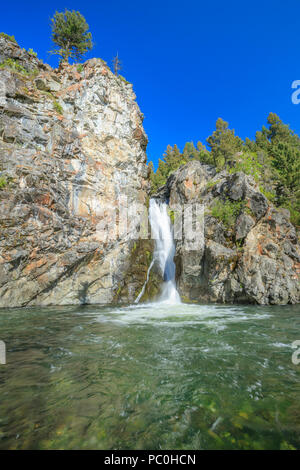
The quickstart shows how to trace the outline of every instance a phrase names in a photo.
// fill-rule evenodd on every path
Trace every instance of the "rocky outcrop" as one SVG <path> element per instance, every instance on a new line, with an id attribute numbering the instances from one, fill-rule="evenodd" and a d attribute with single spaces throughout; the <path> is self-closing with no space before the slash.
<path id="1" fill-rule="evenodd" d="M 146 278 L 147 261 L 141 267 L 139 277 L 130 273 L 130 259 L 134 245 L 133 234 L 139 227 L 138 217 L 131 219 L 130 230 L 125 238 L 115 233 L 114 213 L 118 214 L 119 200 L 127 201 L 129 207 L 136 202 L 143 204 L 147 202 L 148 178 L 145 152 L 147 140 L 142 124 L 143 117 L 136 102 L 132 86 L 113 74 L 101 59 L 90 59 L 80 67 L 68 65 L 55 70 L 10 41 L 0 38 L 0 83 L 0 307 L 60 304 L 106 303 L 118 300 L 118 292 L 124 292 L 122 301 L 132 302 L 138 294 Z"/>
<path id="2" fill-rule="evenodd" d="M 144 287 L 142 300 L 152 299 L 157 295 L 162 279 L 155 267 L 147 272 L 152 259 L 153 241 L 137 237 L 142 224 L 134 204 L 147 205 L 149 182 L 145 150 L 148 141 L 142 125 L 143 119 L 130 84 L 113 74 L 101 59 L 90 59 L 79 67 L 68 65 L 53 69 L 11 41 L 0 36 L 0 307 L 122 302 L 133 302 Z M 192 161 L 171 175 L 156 197 L 169 201 L 170 209 L 196 202 L 204 205 L 204 242 L 196 249 L 191 249 L 184 238 L 176 240 L 176 272 L 178 288 L 183 300 L 195 302 L 242 302 L 264 304 L 282 304 L 299 302 L 300 249 L 295 227 L 289 222 L 289 211 L 276 208 L 268 201 L 252 178 L 242 173 L 216 172 L 214 167 Z M 129 229 L 125 234 L 119 229 L 122 211 L 127 207 L 132 211 L 128 215 Z"/>
<path id="3" fill-rule="evenodd" d="M 238 302 L 265 304 L 283 304 L 300 302 L 300 287 L 299 283 L 300 267 L 300 248 L 295 227 L 290 223 L 288 210 L 275 208 L 260 191 L 258 186 L 252 177 L 240 172 L 231 174 L 224 171 L 217 173 L 213 167 L 192 161 L 172 174 L 156 196 L 168 200 L 171 209 L 186 204 L 199 203 L 204 206 L 204 239 L 202 244 L 196 251 L 186 247 L 183 230 L 183 238 L 176 241 L 176 254 L 175 258 L 178 290 L 184 300 L 198 302 Z"/>

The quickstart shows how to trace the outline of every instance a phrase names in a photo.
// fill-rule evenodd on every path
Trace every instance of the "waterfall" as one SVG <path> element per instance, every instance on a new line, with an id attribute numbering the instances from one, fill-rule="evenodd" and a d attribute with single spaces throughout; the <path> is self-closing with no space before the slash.
<path id="1" fill-rule="evenodd" d="M 175 281 L 175 265 L 174 261 L 175 247 L 173 236 L 173 230 L 170 218 L 167 209 L 167 204 L 151 199 L 150 201 L 149 216 L 152 232 L 152 236 L 155 241 L 154 260 L 158 262 L 164 281 L 162 289 L 162 294 L 160 300 L 170 303 L 176 303 L 180 302 L 180 297 L 177 291 Z"/>
<path id="2" fill-rule="evenodd" d="M 140 293 L 134 302 L 137 304 L 143 295 L 150 276 L 150 272 L 154 263 L 157 263 L 161 271 L 164 281 L 163 283 L 161 297 L 159 298 L 159 302 L 169 303 L 173 304 L 181 302 L 179 294 L 177 291 L 175 281 L 175 265 L 174 261 L 175 247 L 173 236 L 173 230 L 170 218 L 167 211 L 167 204 L 151 199 L 150 201 L 149 214 L 149 219 L 151 227 L 151 233 L 152 237 L 155 241 L 155 247 L 152 261 L 148 269 L 146 280 Z"/>
<path id="3" fill-rule="evenodd" d="M 151 270 L 154 263 L 154 258 L 153 258 L 147 272 L 146 280 L 139 295 L 138 296 L 135 301 L 135 303 L 138 303 L 142 297 L 145 291 L 146 286 L 148 282 Z"/>

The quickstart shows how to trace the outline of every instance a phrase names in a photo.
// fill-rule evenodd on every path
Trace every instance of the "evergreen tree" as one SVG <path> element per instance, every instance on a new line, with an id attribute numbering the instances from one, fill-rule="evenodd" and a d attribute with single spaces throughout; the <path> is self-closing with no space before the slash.
<path id="1" fill-rule="evenodd" d="M 184 147 L 182 155 L 185 162 L 189 161 L 191 159 L 198 159 L 198 156 L 199 152 L 197 152 L 197 151 L 193 143 L 194 142 L 187 142 Z"/>
<path id="2" fill-rule="evenodd" d="M 228 123 L 219 118 L 216 124 L 216 129 L 207 141 L 211 149 L 210 153 L 202 143 L 198 141 L 196 149 L 193 142 L 186 142 L 182 154 L 176 145 L 168 147 L 159 162 L 157 172 L 152 171 L 154 166 L 150 166 L 150 176 L 152 183 L 153 193 L 165 183 L 170 174 L 182 165 L 194 159 L 207 164 L 215 164 L 217 171 L 221 170 L 231 157 L 235 157 L 227 169 L 230 174 L 240 171 L 252 176 L 266 196 L 276 205 L 290 209 L 292 223 L 300 226 L 300 138 L 274 113 L 270 113 L 267 120 L 268 127 L 264 126 L 256 134 L 255 142 L 246 137 L 245 143 L 228 128 Z"/>
<path id="3" fill-rule="evenodd" d="M 212 165 L 214 162 L 213 163 L 213 158 L 211 154 L 207 149 L 202 143 L 203 142 L 198 141 L 197 146 L 198 155 L 197 158 L 199 161 L 203 163 Z"/>
<path id="4" fill-rule="evenodd" d="M 229 159 L 237 152 L 242 149 L 242 141 L 239 137 L 235 136 L 235 131 L 228 128 L 228 123 L 219 117 L 216 123 L 216 129 L 210 137 L 208 137 L 207 142 L 211 150 L 212 155 L 215 166 L 220 167 L 224 166 Z"/>
<path id="5" fill-rule="evenodd" d="M 181 157 L 180 152 L 176 144 L 173 149 L 173 147 L 169 145 L 168 145 L 166 150 L 164 154 L 163 155 L 164 161 L 167 165 L 169 168 L 168 172 L 170 172 L 174 170 L 179 166 L 180 166 L 180 161 Z"/>
<path id="6" fill-rule="evenodd" d="M 271 143 L 274 144 L 280 142 L 282 143 L 285 142 L 295 145 L 299 144 L 299 138 L 290 130 L 288 125 L 284 124 L 280 119 L 275 113 L 270 113 L 268 117 L 267 121 L 269 125 L 269 129 L 266 133 Z"/>
<path id="7" fill-rule="evenodd" d="M 270 128 L 263 127 L 261 132 L 257 132 L 256 138 L 256 142 L 259 153 L 263 153 L 265 159 L 263 177 L 264 180 L 269 179 L 268 185 L 273 182 L 276 192 L 276 204 L 280 206 L 286 207 L 290 210 L 292 221 L 296 224 L 300 225 L 300 138 L 285 124 L 281 120 L 275 113 L 270 113 L 267 120 Z"/>
<path id="8" fill-rule="evenodd" d="M 166 150 L 163 155 L 163 159 L 159 159 L 158 166 L 156 173 L 154 173 L 152 177 L 153 191 L 154 192 L 161 186 L 165 183 L 169 175 L 182 165 L 188 162 L 187 161 L 175 143 L 174 147 L 168 145 Z"/>
<path id="9" fill-rule="evenodd" d="M 73 11 L 65 10 L 65 12 L 55 12 L 54 16 L 51 20 L 52 24 L 52 40 L 57 48 L 50 53 L 57 54 L 61 57 L 61 61 L 65 61 L 68 62 L 70 58 L 76 60 L 81 60 L 83 55 L 89 50 L 91 50 L 93 46 L 91 33 L 88 31 L 89 27 L 84 17 L 77 11 Z"/>
<path id="10" fill-rule="evenodd" d="M 245 143 L 245 149 L 251 151 L 249 152 L 254 152 L 258 149 L 257 148 L 256 142 L 251 140 L 247 137 L 246 136 Z"/>
<path id="11" fill-rule="evenodd" d="M 278 172 L 279 176 L 279 181 L 291 191 L 295 190 L 300 183 L 300 148 L 298 148 L 285 142 L 278 142 L 272 146 L 272 163 L 274 167 Z"/>
<path id="12" fill-rule="evenodd" d="M 167 179 L 169 170 L 167 165 L 165 161 L 159 159 L 158 166 L 156 173 L 153 173 L 152 178 L 152 192 L 156 192 L 158 188 L 164 184 L 166 184 L 165 183 Z"/>
<path id="13" fill-rule="evenodd" d="M 258 148 L 260 149 L 268 152 L 269 150 L 270 144 L 268 134 L 268 130 L 264 125 L 262 128 L 262 131 L 257 131 L 256 134 L 256 138 L 255 140 L 257 150 Z"/>

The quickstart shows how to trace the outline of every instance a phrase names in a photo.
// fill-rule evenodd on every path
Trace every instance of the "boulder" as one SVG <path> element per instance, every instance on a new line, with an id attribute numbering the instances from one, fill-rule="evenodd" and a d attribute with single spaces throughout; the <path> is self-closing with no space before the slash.
<path id="1" fill-rule="evenodd" d="M 251 216 L 247 214 L 243 213 L 241 213 L 238 217 L 236 221 L 235 230 L 235 236 L 236 240 L 240 240 L 245 238 L 251 229 L 255 224 L 255 222 Z"/>

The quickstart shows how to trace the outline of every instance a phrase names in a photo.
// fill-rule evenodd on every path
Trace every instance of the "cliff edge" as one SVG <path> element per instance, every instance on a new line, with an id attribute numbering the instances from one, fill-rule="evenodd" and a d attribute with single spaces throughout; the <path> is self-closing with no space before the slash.
<path id="1" fill-rule="evenodd" d="M 142 126 L 143 117 L 136 102 L 132 86 L 121 77 L 116 77 L 101 59 L 91 59 L 80 65 L 66 65 L 58 69 L 53 69 L 13 42 L 1 37 L 0 44 L 0 307 L 61 304 L 108 303 L 117 298 L 116 293 L 124 290 L 123 301 L 132 301 L 138 294 L 146 277 L 147 261 L 142 252 L 140 259 L 140 273 L 128 275 L 133 242 L 129 234 L 137 229 L 138 221 L 133 219 L 127 237 L 114 236 L 114 212 L 122 198 L 129 206 L 136 202 L 146 204 L 149 181 L 146 160 L 147 137 Z"/>

